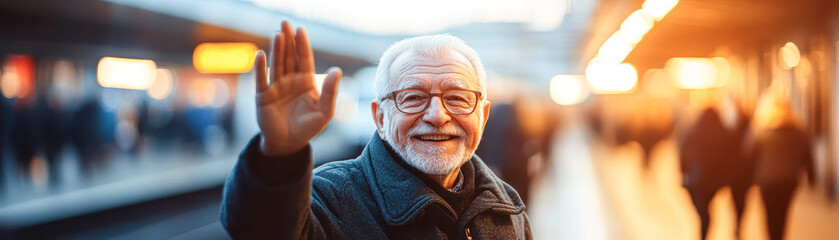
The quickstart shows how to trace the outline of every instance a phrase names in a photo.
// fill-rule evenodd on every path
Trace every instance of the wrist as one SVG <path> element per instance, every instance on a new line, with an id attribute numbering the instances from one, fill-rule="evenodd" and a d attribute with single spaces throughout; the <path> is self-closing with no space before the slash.
<path id="1" fill-rule="evenodd" d="M 261 138 L 260 137 L 259 148 L 260 152 L 265 156 L 274 157 L 284 156 L 288 156 L 293 154 L 303 149 L 305 145 L 298 147 L 284 146 L 280 144 L 272 144 L 271 141 L 267 140 L 263 134 Z"/>

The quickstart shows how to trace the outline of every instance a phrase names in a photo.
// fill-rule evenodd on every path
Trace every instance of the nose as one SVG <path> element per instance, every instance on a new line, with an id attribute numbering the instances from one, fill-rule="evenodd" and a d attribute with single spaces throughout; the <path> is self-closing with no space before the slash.
<path id="1" fill-rule="evenodd" d="M 429 103 L 428 107 L 423 114 L 422 120 L 434 126 L 440 127 L 451 121 L 451 117 L 448 112 L 444 107 L 439 97 L 432 97 Z"/>

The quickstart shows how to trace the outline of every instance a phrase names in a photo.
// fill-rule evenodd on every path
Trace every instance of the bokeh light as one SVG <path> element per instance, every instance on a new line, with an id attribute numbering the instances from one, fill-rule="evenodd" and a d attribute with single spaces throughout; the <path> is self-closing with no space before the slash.
<path id="1" fill-rule="evenodd" d="M 636 70 L 634 66 L 627 63 L 617 64 L 611 63 L 591 62 L 586 69 L 586 77 L 592 88 L 592 92 L 599 94 L 604 94 L 627 93 L 634 89 L 638 78 Z"/>
<path id="2" fill-rule="evenodd" d="M 636 10 L 622 23 L 618 32 L 629 42 L 634 44 L 638 43 L 649 30 L 653 27 L 654 23 L 654 19 L 650 16 L 644 11 L 640 10 Z"/>
<path id="3" fill-rule="evenodd" d="M 782 68 L 786 69 L 790 69 L 795 67 L 799 64 L 801 56 L 798 48 L 795 44 L 791 42 L 787 42 L 779 51 L 780 63 Z"/>
<path id="4" fill-rule="evenodd" d="M 646 0 L 642 5 L 642 9 L 648 14 L 653 17 L 659 22 L 665 16 L 678 4 L 679 0 Z"/>
<path id="5" fill-rule="evenodd" d="M 160 100 L 165 98 L 169 96 L 172 91 L 173 87 L 174 79 L 170 70 L 166 69 L 157 69 L 156 74 L 156 78 L 154 82 L 146 91 L 149 96 L 154 99 Z"/>
<path id="6" fill-rule="evenodd" d="M 142 90 L 148 89 L 156 79 L 157 73 L 157 68 L 155 62 L 151 60 L 143 59 L 118 58 L 114 57 L 104 57 L 98 62 L 97 73 L 97 81 L 102 87 L 111 88 Z"/>
<path id="7" fill-rule="evenodd" d="M 245 73 L 251 71 L 254 61 L 255 55 L 258 49 L 256 45 L 252 43 L 243 42 L 239 43 L 202 43 L 196 46 L 193 55 L 193 63 L 196 70 L 201 73 Z"/>
<path id="8" fill-rule="evenodd" d="M 569 106 L 578 104 L 586 100 L 590 93 L 585 83 L 585 76 L 577 75 L 556 75 L 550 79 L 550 95 L 552 100 L 559 105 Z"/>

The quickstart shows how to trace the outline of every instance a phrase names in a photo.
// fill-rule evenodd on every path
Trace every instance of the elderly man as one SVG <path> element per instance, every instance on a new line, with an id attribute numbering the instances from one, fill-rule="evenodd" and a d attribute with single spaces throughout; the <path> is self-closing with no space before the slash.
<path id="1" fill-rule="evenodd" d="M 486 75 L 476 52 L 456 37 L 440 35 L 411 38 L 395 43 L 383 55 L 378 66 L 376 81 L 377 98 L 371 104 L 373 118 L 378 130 L 357 159 L 328 163 L 314 170 L 309 141 L 323 130 L 333 114 L 338 83 L 342 74 L 339 69 L 330 69 L 319 95 L 314 85 L 314 59 L 305 31 L 301 27 L 294 33 L 288 22 L 283 22 L 281 31 L 273 39 L 271 74 L 267 73 L 265 53 L 259 52 L 255 63 L 257 74 L 257 116 L 261 134 L 253 139 L 243 152 L 225 186 L 221 214 L 222 223 L 233 238 L 330 239 L 531 239 L 531 233 L 525 207 L 516 191 L 498 178 L 474 153 L 489 114 L 490 104 L 486 99 Z"/>

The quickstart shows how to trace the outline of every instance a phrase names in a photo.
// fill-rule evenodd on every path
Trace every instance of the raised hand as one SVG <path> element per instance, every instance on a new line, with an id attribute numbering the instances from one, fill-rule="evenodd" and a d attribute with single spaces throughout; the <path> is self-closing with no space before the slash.
<path id="1" fill-rule="evenodd" d="M 263 154 L 270 156 L 290 155 L 304 148 L 310 140 L 322 131 L 333 116 L 338 83 L 342 76 L 342 72 L 337 66 L 330 69 L 324 81 L 321 95 L 317 92 L 314 79 L 315 69 L 313 53 L 304 28 L 298 28 L 295 34 L 287 21 L 282 22 L 282 31 L 274 36 L 271 52 L 272 58 L 270 75 L 268 71 L 265 53 L 261 51 L 257 53 L 255 63 L 257 87 L 256 99 L 257 115 L 258 124 L 262 132 L 260 147 Z"/>

